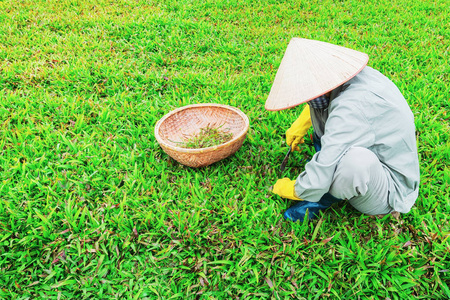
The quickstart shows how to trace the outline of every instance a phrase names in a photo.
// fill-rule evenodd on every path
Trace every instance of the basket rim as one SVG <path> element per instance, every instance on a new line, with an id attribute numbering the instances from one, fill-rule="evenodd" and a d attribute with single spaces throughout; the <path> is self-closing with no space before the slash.
<path id="1" fill-rule="evenodd" d="M 218 150 L 219 149 L 225 148 L 234 143 L 240 139 L 245 136 L 249 128 L 249 120 L 246 114 L 245 115 L 242 111 L 235 107 L 227 105 L 214 103 L 202 103 L 198 104 L 194 104 L 188 105 L 174 109 L 165 115 L 156 123 L 154 133 L 155 137 L 159 144 L 173 151 L 192 154 L 204 153 Z M 224 143 L 214 146 L 203 148 L 184 148 L 171 145 L 166 142 L 159 134 L 159 130 L 163 122 L 170 117 L 175 114 L 181 111 L 192 108 L 197 108 L 199 107 L 219 107 L 234 111 L 236 113 L 244 120 L 245 125 L 243 130 L 239 134 L 235 136 L 230 140 Z"/>

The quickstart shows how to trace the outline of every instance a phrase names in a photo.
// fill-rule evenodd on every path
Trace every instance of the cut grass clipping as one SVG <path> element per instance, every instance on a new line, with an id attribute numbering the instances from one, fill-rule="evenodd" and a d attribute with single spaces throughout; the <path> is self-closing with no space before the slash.
<path id="1" fill-rule="evenodd" d="M 181 142 L 181 147 L 185 148 L 194 149 L 205 148 L 214 146 L 222 144 L 232 139 L 233 134 L 220 129 L 223 125 L 217 127 L 213 125 L 208 124 L 206 127 L 200 128 L 200 132 L 187 137 L 185 141 Z"/>

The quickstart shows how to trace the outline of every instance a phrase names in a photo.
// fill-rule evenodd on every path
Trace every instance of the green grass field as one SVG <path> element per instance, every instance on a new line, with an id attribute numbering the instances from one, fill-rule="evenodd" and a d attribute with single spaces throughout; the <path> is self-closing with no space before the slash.
<path id="1" fill-rule="evenodd" d="M 0 0 L 0 299 L 337 299 L 450 299 L 450 146 L 449 142 L 450 58 L 450 0 L 424 1 L 405 0 L 383 1 L 207 1 L 114 1 L 60 0 L 44 1 Z M 286 222 L 281 215 L 291 203 L 267 191 L 279 177 L 296 178 L 314 151 L 308 139 L 301 153 L 293 154 L 283 175 L 278 170 L 287 149 L 283 133 L 297 117 L 303 106 L 279 112 L 264 111 L 264 104 L 288 42 L 293 36 L 326 41 L 368 53 L 370 65 L 391 78 L 403 93 L 414 113 L 421 166 L 421 187 L 418 201 L 409 214 L 379 218 L 365 216 L 343 202 L 332 207 L 319 219 L 304 224 Z M 231 105 L 240 108 L 250 119 L 250 131 L 242 147 L 234 156 L 199 170 L 182 166 L 167 156 L 156 142 L 153 131 L 156 121 L 171 110 L 188 104 L 209 102 Z"/>

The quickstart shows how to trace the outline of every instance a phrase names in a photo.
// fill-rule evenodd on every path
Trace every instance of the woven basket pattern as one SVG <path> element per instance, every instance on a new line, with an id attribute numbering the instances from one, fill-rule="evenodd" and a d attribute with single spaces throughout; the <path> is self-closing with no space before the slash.
<path id="1" fill-rule="evenodd" d="M 201 104 L 189 105 L 175 110 L 169 113 L 159 120 L 155 127 L 155 136 L 163 150 L 170 156 L 177 161 L 185 165 L 192 167 L 201 167 L 206 166 L 225 158 L 235 153 L 242 145 L 249 127 L 249 122 L 247 116 L 239 110 L 233 107 L 219 104 L 211 104 Z M 206 126 L 218 127 L 222 130 L 233 134 L 233 138 L 229 141 L 223 144 L 211 147 L 199 149 L 189 149 L 180 147 L 181 143 L 187 139 L 191 135 L 199 133 L 201 128 L 205 128 Z"/>

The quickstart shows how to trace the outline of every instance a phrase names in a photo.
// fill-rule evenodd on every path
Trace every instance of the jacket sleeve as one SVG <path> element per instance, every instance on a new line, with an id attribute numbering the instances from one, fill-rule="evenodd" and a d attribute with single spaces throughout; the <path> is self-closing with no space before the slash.
<path id="1" fill-rule="evenodd" d="M 313 156 L 310 162 L 305 165 L 305 171 L 300 174 L 297 179 L 294 186 L 296 195 L 301 198 L 311 202 L 318 202 L 324 194 L 328 192 L 332 183 L 334 173 L 339 162 L 343 155 L 352 147 L 356 146 L 369 148 L 373 144 L 375 136 L 371 127 L 361 110 L 360 104 L 361 100 L 354 101 L 338 97 L 330 103 L 330 113 L 325 125 L 325 132 L 321 139 L 322 149 Z"/>

